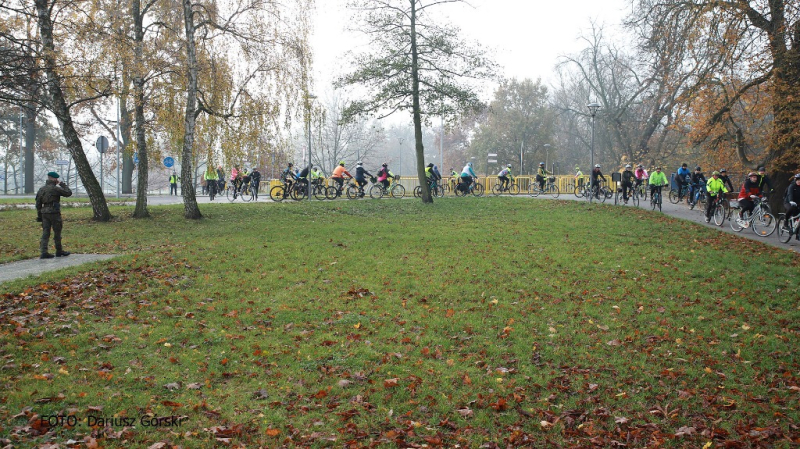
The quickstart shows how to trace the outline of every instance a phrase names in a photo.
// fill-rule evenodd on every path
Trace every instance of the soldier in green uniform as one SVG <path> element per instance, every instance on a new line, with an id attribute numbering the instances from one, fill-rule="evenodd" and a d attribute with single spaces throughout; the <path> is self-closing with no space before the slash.
<path id="1" fill-rule="evenodd" d="M 60 204 L 60 197 L 68 197 L 73 194 L 67 184 L 58 180 L 59 174 L 55 172 L 48 172 L 46 184 L 40 188 L 36 196 L 37 221 L 42 223 L 43 232 L 40 243 L 40 259 L 46 259 L 69 256 L 70 252 L 64 251 L 62 247 L 61 234 L 63 224 L 61 215 Z M 54 233 L 54 242 L 56 250 L 55 255 L 48 253 L 49 240 L 51 227 Z"/>

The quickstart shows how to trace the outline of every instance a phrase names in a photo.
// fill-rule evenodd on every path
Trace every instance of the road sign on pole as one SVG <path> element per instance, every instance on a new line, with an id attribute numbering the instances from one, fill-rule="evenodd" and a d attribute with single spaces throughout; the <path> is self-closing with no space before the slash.
<path id="1" fill-rule="evenodd" d="M 165 157 L 163 160 L 163 164 L 166 168 L 170 168 L 174 166 L 175 162 L 173 158 L 171 157 Z"/>
<path id="2" fill-rule="evenodd" d="M 108 140 L 105 136 L 101 136 L 97 138 L 96 145 L 95 145 L 99 152 L 101 154 L 105 153 L 108 148 L 109 144 Z"/>
<path id="3" fill-rule="evenodd" d="M 67 160 L 56 160 L 56 165 L 61 166 L 65 166 L 69 165 L 69 161 Z"/>

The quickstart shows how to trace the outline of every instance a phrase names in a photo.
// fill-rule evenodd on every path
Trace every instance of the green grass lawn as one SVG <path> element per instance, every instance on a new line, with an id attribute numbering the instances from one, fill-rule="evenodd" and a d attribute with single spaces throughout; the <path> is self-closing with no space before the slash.
<path id="1" fill-rule="evenodd" d="M 66 209 L 64 243 L 67 251 L 123 254 L 118 259 L 42 275 L 38 280 L 0 283 L 0 445 L 23 447 L 74 440 L 78 447 L 212 447 L 223 444 L 246 447 L 611 447 L 618 443 L 633 447 L 793 447 L 800 443 L 800 321 L 797 254 L 647 211 L 574 202 L 504 198 L 443 199 L 430 206 L 409 200 L 315 202 L 310 204 L 217 204 L 203 206 L 204 220 L 184 221 L 181 206 L 151 207 L 152 220 L 134 220 L 124 216 L 130 208 L 112 207 L 113 223 L 93 223 L 90 209 Z M 1 212 L 0 262 L 36 256 L 39 232 L 32 211 Z M 42 424 L 40 416 L 66 416 L 62 423 Z"/>

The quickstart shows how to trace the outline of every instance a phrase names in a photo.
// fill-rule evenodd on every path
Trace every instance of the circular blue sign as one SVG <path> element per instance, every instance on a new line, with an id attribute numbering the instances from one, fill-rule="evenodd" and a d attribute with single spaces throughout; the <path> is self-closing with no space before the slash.
<path id="1" fill-rule="evenodd" d="M 138 164 L 139 160 L 138 153 L 133 153 L 133 162 L 134 164 Z"/>
<path id="2" fill-rule="evenodd" d="M 169 168 L 173 167 L 175 162 L 173 158 L 171 157 L 165 157 L 163 161 L 163 165 L 167 168 Z"/>

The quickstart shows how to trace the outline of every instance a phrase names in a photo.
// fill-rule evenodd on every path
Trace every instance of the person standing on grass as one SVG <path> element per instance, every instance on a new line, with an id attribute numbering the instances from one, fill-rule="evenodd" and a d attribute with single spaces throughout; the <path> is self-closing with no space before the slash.
<path id="1" fill-rule="evenodd" d="M 207 187 L 210 201 L 213 201 L 216 195 L 217 186 L 218 182 L 218 176 L 216 171 L 210 165 L 204 175 L 204 177 Z"/>
<path id="2" fill-rule="evenodd" d="M 169 179 L 170 189 L 170 195 L 174 195 L 176 196 L 178 195 L 177 191 L 178 177 L 175 171 L 173 171 L 173 172 Z"/>
<path id="3" fill-rule="evenodd" d="M 726 188 L 724 183 L 720 178 L 720 172 L 714 171 L 712 174 L 712 178 L 707 181 L 706 187 L 709 197 L 706 203 L 705 220 L 706 223 L 710 222 L 712 216 L 715 200 L 718 196 L 729 192 L 727 188 Z"/>
<path id="4" fill-rule="evenodd" d="M 755 207 L 755 199 L 763 197 L 763 193 L 759 184 L 759 175 L 755 172 L 749 172 L 748 177 L 743 184 L 738 197 L 738 201 L 740 208 L 738 216 L 737 224 L 743 227 L 748 227 L 749 223 L 745 221 L 745 213 L 752 213 Z"/>
<path id="5" fill-rule="evenodd" d="M 61 234 L 63 225 L 60 206 L 60 198 L 72 196 L 72 192 L 68 185 L 63 182 L 59 182 L 59 174 L 56 172 L 49 172 L 44 186 L 39 189 L 36 196 L 35 201 L 37 213 L 37 221 L 42 223 L 42 235 L 40 241 L 40 259 L 49 259 L 55 257 L 66 257 L 71 253 L 63 250 Z M 49 253 L 48 250 L 51 227 L 54 235 L 55 255 Z"/>
<path id="6" fill-rule="evenodd" d="M 254 198 L 258 200 L 259 187 L 261 179 L 261 175 L 258 169 L 258 167 L 254 167 L 250 175 L 253 188 Z"/>

